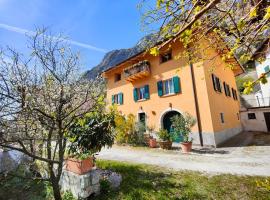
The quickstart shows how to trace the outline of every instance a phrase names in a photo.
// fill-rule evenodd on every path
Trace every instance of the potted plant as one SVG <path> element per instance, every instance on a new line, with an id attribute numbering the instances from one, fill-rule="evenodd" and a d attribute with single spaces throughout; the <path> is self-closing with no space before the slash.
<path id="1" fill-rule="evenodd" d="M 155 138 L 152 137 L 154 136 L 150 136 L 149 141 L 149 147 L 152 148 L 156 148 L 157 146 L 157 142 Z"/>
<path id="2" fill-rule="evenodd" d="M 90 152 L 88 153 L 81 153 L 78 155 L 69 155 L 65 162 L 66 170 L 67 170 L 80 175 L 89 172 L 95 166 L 94 161 L 94 156 Z"/>
<path id="3" fill-rule="evenodd" d="M 149 137 L 147 143 L 148 144 L 150 148 L 156 148 L 157 146 L 157 140 L 153 137 L 152 133 L 153 133 L 155 127 L 153 126 L 155 125 L 151 125 L 147 127 L 147 129 L 149 133 Z"/>
<path id="4" fill-rule="evenodd" d="M 180 144 L 181 148 L 183 153 L 188 153 L 191 151 L 192 147 L 192 138 L 190 137 L 191 129 L 196 123 L 196 119 L 191 115 L 189 113 L 185 113 L 182 115 L 177 115 L 171 118 L 171 120 L 174 132 L 174 137 L 182 137 L 183 139 L 182 143 L 181 141 Z"/>
<path id="5" fill-rule="evenodd" d="M 167 130 L 163 129 L 160 129 L 158 133 L 157 132 L 159 139 L 159 144 L 162 149 L 171 149 L 172 147 L 172 138 L 170 134 L 169 134 Z"/>
<path id="6" fill-rule="evenodd" d="M 94 161 L 94 155 L 98 152 L 105 146 L 112 146 L 114 139 L 113 130 L 115 126 L 114 121 L 114 116 L 113 112 L 105 113 L 101 111 L 97 111 L 95 112 L 87 113 L 82 117 L 76 120 L 71 126 L 66 136 L 69 141 L 68 150 L 68 157 L 66 160 L 66 169 L 75 173 L 79 174 L 83 174 L 88 172 L 95 166 Z"/>

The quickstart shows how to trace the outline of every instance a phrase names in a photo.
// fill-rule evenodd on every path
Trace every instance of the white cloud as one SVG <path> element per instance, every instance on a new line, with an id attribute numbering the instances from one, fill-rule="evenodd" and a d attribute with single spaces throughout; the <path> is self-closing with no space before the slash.
<path id="1" fill-rule="evenodd" d="M 0 28 L 10 31 L 15 32 L 20 34 L 29 35 L 35 35 L 36 33 L 36 32 L 13 26 L 12 26 L 5 24 L 0 23 Z M 71 44 L 72 45 L 78 46 L 84 48 L 85 48 L 96 51 L 104 53 L 108 52 L 107 51 L 107 50 L 100 48 L 84 43 L 68 39 L 64 39 L 63 37 L 63 40 Z"/>

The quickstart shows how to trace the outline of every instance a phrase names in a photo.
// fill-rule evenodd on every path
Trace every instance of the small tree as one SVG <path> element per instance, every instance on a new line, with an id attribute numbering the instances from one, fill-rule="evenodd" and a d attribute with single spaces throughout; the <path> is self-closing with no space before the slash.
<path id="1" fill-rule="evenodd" d="M 177 136 L 183 136 L 183 142 L 190 142 L 191 140 L 190 136 L 191 130 L 192 127 L 196 124 L 196 120 L 193 116 L 188 113 L 184 113 L 182 117 L 182 115 L 176 115 L 171 118 L 172 125 L 174 129 L 174 134 Z"/>
<path id="2" fill-rule="evenodd" d="M 100 108 L 94 111 L 87 113 L 83 116 L 79 118 L 71 125 L 70 130 L 68 134 L 68 138 L 70 142 L 69 149 L 69 155 L 81 158 L 86 156 L 93 155 L 98 152 L 101 151 L 102 147 L 107 146 L 111 147 L 114 141 L 114 133 L 113 135 L 115 125 L 114 120 L 114 112 L 111 110 L 110 112 L 106 113 L 103 111 L 104 107 L 103 105 L 104 99 L 101 99 L 101 104 Z"/>
<path id="3" fill-rule="evenodd" d="M 31 52 L 30 56 L 25 58 L 20 54 L 9 48 L 7 51 L 0 54 L 0 132 L 1 134 L 0 147 L 8 148 L 14 150 L 19 151 L 32 158 L 32 164 L 35 165 L 36 161 L 41 162 L 47 172 L 48 177 L 43 177 L 42 180 L 49 181 L 53 189 L 54 197 L 57 200 L 61 199 L 59 183 L 62 171 L 67 144 L 67 140 L 66 135 L 68 134 L 72 124 L 87 113 L 96 111 L 99 105 L 100 99 L 104 99 L 104 86 L 99 79 L 91 81 L 81 79 L 79 72 L 80 63 L 78 53 L 72 52 L 65 39 L 61 36 L 51 36 L 47 34 L 45 29 L 39 29 L 34 36 L 30 38 L 28 46 Z"/>

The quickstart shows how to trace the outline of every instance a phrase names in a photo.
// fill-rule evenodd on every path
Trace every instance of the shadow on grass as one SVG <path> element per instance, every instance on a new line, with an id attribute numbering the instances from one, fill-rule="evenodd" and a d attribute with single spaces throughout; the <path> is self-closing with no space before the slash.
<path id="1" fill-rule="evenodd" d="M 115 162 L 98 161 L 97 164 L 100 168 L 113 170 L 121 174 L 123 179 L 119 190 L 115 191 L 111 191 L 107 193 L 103 193 L 99 196 L 94 198 L 95 199 L 150 199 L 172 199 L 183 200 L 190 199 L 188 200 L 197 199 L 203 199 L 206 197 L 204 195 L 197 193 L 192 189 L 188 183 L 183 183 L 179 182 L 174 178 L 172 173 L 166 172 L 162 172 L 159 170 L 155 171 L 145 168 L 141 165 L 132 165 L 123 163 Z"/>

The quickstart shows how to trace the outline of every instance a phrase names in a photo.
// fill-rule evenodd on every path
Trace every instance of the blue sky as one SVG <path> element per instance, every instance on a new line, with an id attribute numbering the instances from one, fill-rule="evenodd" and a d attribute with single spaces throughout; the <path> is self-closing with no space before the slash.
<path id="1" fill-rule="evenodd" d="M 8 45 L 16 49 L 21 52 L 26 52 L 26 37 L 22 29 L 34 31 L 36 27 L 49 27 L 52 32 L 56 33 L 60 32 L 69 37 L 69 39 L 107 51 L 115 49 L 126 48 L 132 47 L 145 33 L 140 30 L 140 13 L 137 7 L 139 1 L 135 0 L 0 0 L 0 46 L 4 47 Z M 89 69 L 99 63 L 105 54 L 104 51 L 95 50 L 76 45 L 72 45 L 72 49 L 81 51 L 82 58 L 83 70 Z"/>

